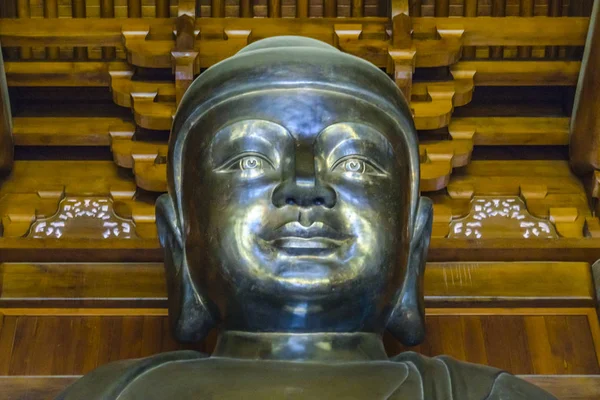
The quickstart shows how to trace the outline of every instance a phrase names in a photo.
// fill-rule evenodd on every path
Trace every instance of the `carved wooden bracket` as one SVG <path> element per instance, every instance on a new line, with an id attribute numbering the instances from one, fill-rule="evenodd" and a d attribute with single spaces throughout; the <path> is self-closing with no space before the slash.
<path id="1" fill-rule="evenodd" d="M 412 79 L 415 68 L 416 50 L 413 44 L 412 35 L 412 25 L 410 17 L 406 14 L 402 13 L 395 16 L 392 21 L 393 26 L 391 43 L 388 52 L 389 58 L 387 71 L 391 71 L 395 82 L 404 94 L 407 101 L 411 102 L 412 98 Z"/>
<path id="2" fill-rule="evenodd" d="M 176 104 L 179 104 L 184 94 L 194 79 L 195 66 L 198 53 L 195 49 L 195 45 L 197 33 L 194 26 L 194 18 L 188 14 L 181 14 L 176 21 L 176 42 L 175 47 L 171 52 L 173 64 L 172 68 L 175 78 Z"/>

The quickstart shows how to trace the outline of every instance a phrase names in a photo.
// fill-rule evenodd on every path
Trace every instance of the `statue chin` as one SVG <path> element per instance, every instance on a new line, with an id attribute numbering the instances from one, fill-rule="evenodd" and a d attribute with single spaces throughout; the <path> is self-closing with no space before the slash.
<path id="1" fill-rule="evenodd" d="M 169 143 L 169 194 L 161 197 L 157 205 L 157 222 L 161 244 L 165 247 L 171 318 L 175 332 L 185 339 L 200 339 L 221 319 L 218 343 L 211 357 L 188 350 L 106 365 L 82 378 L 60 395 L 59 400 L 325 399 L 497 400 L 552 399 L 546 392 L 494 368 L 464 363 L 445 357 L 428 358 L 408 351 L 390 359 L 383 346 L 382 333 L 387 328 L 406 345 L 418 344 L 425 332 L 422 282 L 432 224 L 432 204 L 419 194 L 419 154 L 417 135 L 407 103 L 391 78 L 371 64 L 312 39 L 281 37 L 258 41 L 231 58 L 215 65 L 196 79 L 179 105 Z"/>

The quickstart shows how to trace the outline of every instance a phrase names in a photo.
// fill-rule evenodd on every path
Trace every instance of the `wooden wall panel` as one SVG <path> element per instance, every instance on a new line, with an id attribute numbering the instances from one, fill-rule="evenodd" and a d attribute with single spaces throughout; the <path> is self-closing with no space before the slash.
<path id="1" fill-rule="evenodd" d="M 185 348 L 203 350 L 204 344 L 187 346 L 177 343 L 170 335 L 167 316 L 119 316 L 93 315 L 79 316 L 5 315 L 0 333 L 0 375 L 79 375 L 84 374 L 105 363 L 118 360 L 143 357 L 162 352 L 177 350 Z"/>
<path id="2" fill-rule="evenodd" d="M 427 338 L 423 344 L 409 349 L 430 356 L 446 354 L 461 360 L 486 364 L 517 374 L 552 374 L 557 375 L 600 374 L 594 336 L 598 336 L 597 318 L 593 309 L 544 309 L 542 313 L 528 309 L 519 310 L 491 309 L 428 309 Z M 0 334 L 0 375 L 81 375 L 107 362 L 147 356 L 161 352 L 187 348 L 208 352 L 214 345 L 214 335 L 204 343 L 196 345 L 181 345 L 171 338 L 165 312 L 145 316 L 143 311 L 121 310 L 131 315 L 120 315 L 107 309 L 86 311 L 68 310 L 3 309 L 4 314 Z M 407 350 L 390 337 L 386 337 L 387 350 L 392 355 Z"/>
<path id="3" fill-rule="evenodd" d="M 39 377 L 16 377 L 0 376 L 0 398 L 4 400 L 52 400 L 66 387 L 75 381 L 79 377 L 53 377 L 49 376 Z"/>
<path id="4" fill-rule="evenodd" d="M 506 370 L 515 374 L 567 374 L 600 374 L 600 367 L 595 349 L 592 327 L 588 315 L 561 315 L 561 311 L 557 309 L 554 315 L 433 315 L 427 316 L 427 337 L 422 345 L 407 349 L 430 356 L 445 354 L 461 360 L 488 365 Z M 386 342 L 389 354 L 394 354 L 408 350 L 389 338 Z"/>

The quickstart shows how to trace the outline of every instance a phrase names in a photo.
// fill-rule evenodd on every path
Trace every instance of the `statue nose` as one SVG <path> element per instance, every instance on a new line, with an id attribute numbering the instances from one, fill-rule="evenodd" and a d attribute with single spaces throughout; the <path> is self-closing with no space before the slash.
<path id="1" fill-rule="evenodd" d="M 296 205 L 302 207 L 322 206 L 328 208 L 332 208 L 336 202 L 336 192 L 329 186 L 313 180 L 309 182 L 290 179 L 280 184 L 273 193 L 273 204 L 278 207 L 282 207 L 286 205 Z"/>

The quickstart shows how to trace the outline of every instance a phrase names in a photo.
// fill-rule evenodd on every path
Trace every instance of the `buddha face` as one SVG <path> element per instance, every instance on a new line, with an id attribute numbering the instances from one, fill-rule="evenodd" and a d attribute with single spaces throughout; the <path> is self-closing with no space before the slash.
<path id="1" fill-rule="evenodd" d="M 352 96 L 327 91 L 292 89 L 256 93 L 228 101 L 207 114 L 195 129 L 215 131 L 214 135 L 190 134 L 184 161 L 184 175 L 183 208 L 187 231 L 186 249 L 195 281 L 238 302 L 252 298 L 290 306 L 292 313 L 309 313 L 325 303 L 344 301 L 374 305 L 388 303 L 398 284 L 406 258 L 407 215 L 404 211 L 408 203 L 406 151 L 388 116 L 369 104 Z M 226 285 L 204 284 L 215 278 Z"/>

